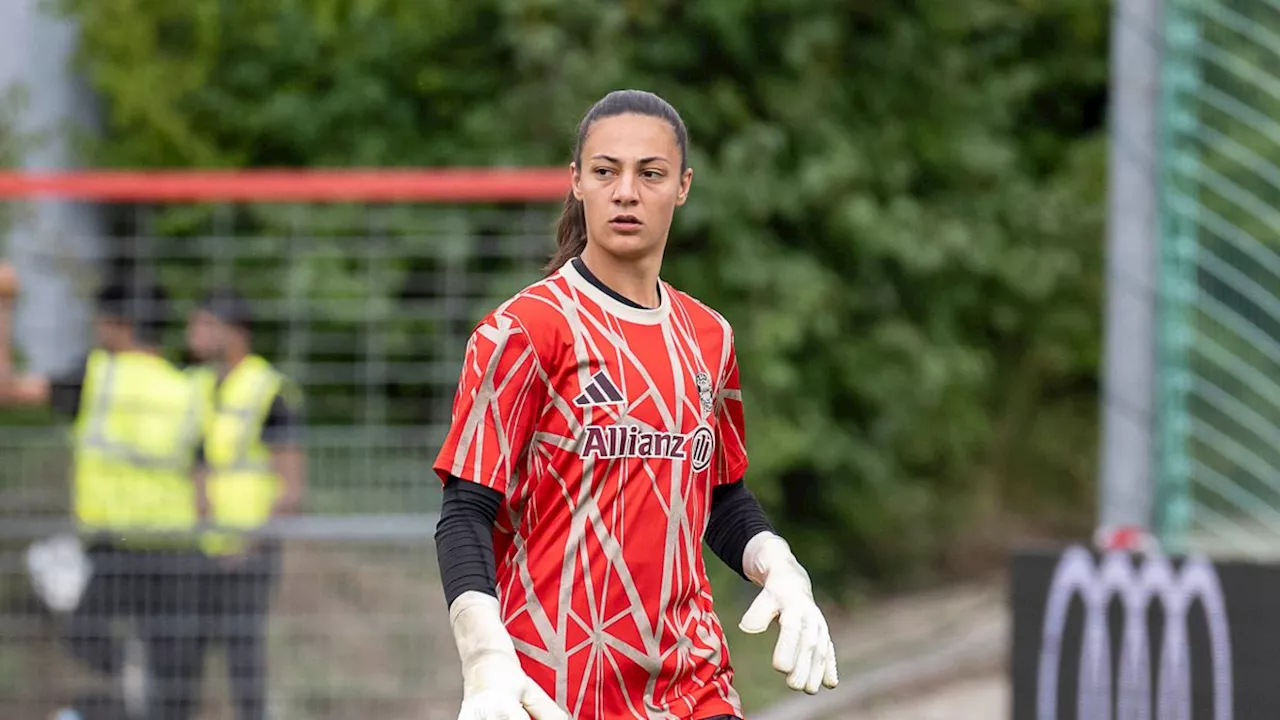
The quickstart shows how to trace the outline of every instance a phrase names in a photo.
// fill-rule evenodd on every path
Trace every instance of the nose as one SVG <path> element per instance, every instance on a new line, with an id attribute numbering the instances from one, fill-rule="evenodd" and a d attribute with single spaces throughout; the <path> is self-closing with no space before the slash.
<path id="1" fill-rule="evenodd" d="M 625 206 L 635 205 L 638 201 L 637 184 L 634 173 L 626 172 L 621 174 L 618 182 L 614 185 L 613 203 Z"/>

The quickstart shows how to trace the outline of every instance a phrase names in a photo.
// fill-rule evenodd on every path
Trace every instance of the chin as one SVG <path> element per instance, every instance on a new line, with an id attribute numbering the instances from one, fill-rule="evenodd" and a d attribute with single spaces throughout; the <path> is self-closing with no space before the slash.
<path id="1" fill-rule="evenodd" d="M 620 235 L 610 232 L 599 246 L 610 255 L 620 260 L 631 261 L 646 259 L 662 252 L 662 244 L 637 235 Z"/>

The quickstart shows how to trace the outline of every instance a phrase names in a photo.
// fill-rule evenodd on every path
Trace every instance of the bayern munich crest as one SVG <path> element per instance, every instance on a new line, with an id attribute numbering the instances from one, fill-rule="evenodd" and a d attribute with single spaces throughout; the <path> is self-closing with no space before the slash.
<path id="1" fill-rule="evenodd" d="M 708 373 L 701 371 L 695 374 L 694 380 L 699 396 L 702 411 L 704 416 L 710 416 L 714 408 L 714 401 L 712 393 L 711 379 Z"/>

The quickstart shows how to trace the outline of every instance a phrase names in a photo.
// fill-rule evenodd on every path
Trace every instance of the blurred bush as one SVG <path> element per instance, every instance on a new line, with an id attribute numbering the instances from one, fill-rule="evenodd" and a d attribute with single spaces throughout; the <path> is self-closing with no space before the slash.
<path id="1" fill-rule="evenodd" d="M 1012 533 L 1074 533 L 1087 528 L 1092 505 L 1102 253 L 1107 2 L 1099 1 L 723 0 L 603 3 L 578 0 L 185 0 L 62 0 L 84 23 L 83 63 L 107 103 L 108 133 L 95 150 L 100 164 L 131 167 L 482 165 L 566 163 L 576 122 L 592 101 L 612 88 L 641 87 L 661 93 L 682 111 L 693 138 L 694 196 L 679 216 L 667 278 L 721 310 L 735 325 L 748 402 L 753 485 L 815 573 L 833 592 L 863 581 L 914 580 L 988 559 Z"/>

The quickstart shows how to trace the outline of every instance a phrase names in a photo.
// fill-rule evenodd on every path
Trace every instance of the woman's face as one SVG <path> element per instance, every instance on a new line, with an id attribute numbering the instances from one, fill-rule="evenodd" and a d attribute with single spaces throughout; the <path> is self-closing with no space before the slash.
<path id="1" fill-rule="evenodd" d="M 573 192 L 583 202 L 589 241 L 617 259 L 631 261 L 661 255 L 664 250 L 675 208 L 685 203 L 692 178 L 692 169 L 681 172 L 682 156 L 672 127 L 663 119 L 638 114 L 624 114 L 599 120 L 591 125 L 582 147 L 581 165 L 573 165 Z"/>

